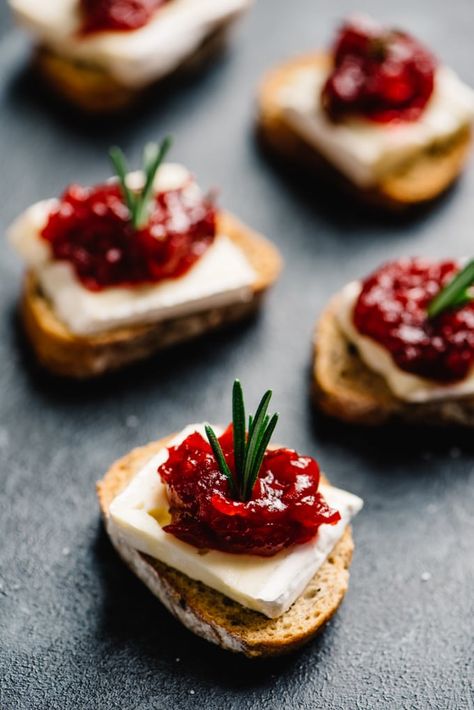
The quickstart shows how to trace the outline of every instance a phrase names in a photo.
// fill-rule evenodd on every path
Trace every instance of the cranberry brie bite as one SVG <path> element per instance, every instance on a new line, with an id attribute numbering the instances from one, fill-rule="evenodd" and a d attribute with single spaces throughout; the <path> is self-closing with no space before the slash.
<path id="1" fill-rule="evenodd" d="M 223 43 L 228 28 L 251 4 L 251 0 L 43 0 L 8 0 L 18 22 L 31 32 L 38 45 L 36 57 L 37 67 L 57 93 L 82 108 L 91 111 L 111 111 L 128 105 L 148 87 L 180 68 L 198 66 L 213 55 Z"/>
<path id="2" fill-rule="evenodd" d="M 233 390 L 233 423 L 225 429 L 204 424 L 190 425 L 178 434 L 136 450 L 114 464 L 98 485 L 99 500 L 109 536 L 120 555 L 157 597 L 189 629 L 224 648 L 254 656 L 271 655 L 290 651 L 309 640 L 335 612 L 346 592 L 353 545 L 349 523 L 362 507 L 361 498 L 331 486 L 321 475 L 316 461 L 291 449 L 269 446 L 278 415 L 266 416 L 271 394 L 268 390 L 247 423 L 241 386 L 236 380 Z"/>
<path id="3" fill-rule="evenodd" d="M 469 151 L 474 113 L 474 93 L 452 70 L 438 62 L 431 52 L 412 36 L 400 30 L 382 27 L 367 19 L 355 19 L 346 22 L 340 29 L 329 54 L 316 54 L 299 57 L 276 68 L 264 80 L 260 95 L 260 128 L 265 144 L 287 158 L 324 171 L 357 195 L 387 207 L 402 207 L 429 201 L 444 191 L 461 172 Z"/>
<path id="4" fill-rule="evenodd" d="M 128 174 L 123 155 L 119 149 L 112 149 L 111 154 L 118 177 L 95 187 L 70 186 L 59 199 L 44 200 L 28 208 L 10 227 L 9 238 L 27 265 L 22 301 L 22 314 L 26 332 L 41 363 L 56 374 L 77 377 L 93 376 L 143 358 L 162 348 L 188 339 L 227 323 L 241 319 L 254 311 L 263 293 L 278 277 L 281 259 L 273 246 L 216 206 L 214 199 L 203 194 L 188 170 L 180 165 L 162 162 L 169 143 L 165 140 L 161 146 L 149 145 L 144 152 L 144 170 Z"/>
<path id="5" fill-rule="evenodd" d="M 314 374 L 316 401 L 324 411 L 341 419 L 357 423 L 379 424 L 389 419 L 399 418 L 429 424 L 457 424 L 474 427 L 474 303 L 470 289 L 474 282 L 474 261 L 463 266 L 455 260 L 436 261 L 412 257 L 388 263 L 363 280 L 350 283 L 332 300 L 322 317 L 316 331 Z"/>

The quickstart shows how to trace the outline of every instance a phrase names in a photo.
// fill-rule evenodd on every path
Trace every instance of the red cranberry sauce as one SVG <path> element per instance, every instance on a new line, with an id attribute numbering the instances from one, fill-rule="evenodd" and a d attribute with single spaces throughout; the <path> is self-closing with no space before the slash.
<path id="1" fill-rule="evenodd" d="M 406 259 L 386 264 L 363 282 L 363 288 L 354 308 L 353 321 L 358 332 L 371 338 L 388 350 L 397 366 L 407 372 L 442 383 L 454 383 L 465 378 L 474 364 L 474 302 L 453 310 L 445 311 L 432 320 L 427 318 L 426 309 L 429 303 L 460 269 L 455 261 L 432 262 L 420 259 Z"/>
<path id="2" fill-rule="evenodd" d="M 83 35 L 104 31 L 128 31 L 137 29 L 146 25 L 157 10 L 169 0 L 80 0 L 80 10 L 84 19 L 80 32 Z"/>
<path id="3" fill-rule="evenodd" d="M 395 120 L 414 121 L 419 118 L 432 94 L 437 63 L 435 57 L 417 40 L 404 32 L 382 28 L 368 21 L 349 21 L 344 24 L 338 34 L 332 52 L 334 65 L 322 91 L 322 105 L 333 120 L 339 120 L 348 115 L 359 115 L 376 122 L 385 123 Z"/>
<path id="4" fill-rule="evenodd" d="M 294 451 L 287 449 L 267 450 L 250 501 L 242 502 L 232 499 L 227 479 L 220 471 L 207 441 L 198 433 L 192 433 L 180 445 L 170 448 L 168 460 L 157 470 L 168 491 L 172 522 L 163 529 L 197 548 L 220 550 L 224 552 L 271 556 L 290 546 L 308 541 L 314 537 L 320 525 L 338 523 L 341 514 L 329 508 L 318 489 L 320 475 L 317 463 L 312 458 L 300 456 Z M 234 472 L 233 431 L 231 424 L 219 440 L 229 467 Z"/>
<path id="5" fill-rule="evenodd" d="M 87 289 L 97 291 L 110 287 L 126 287 L 156 283 L 167 278 L 176 278 L 186 273 L 214 241 L 216 230 L 216 210 L 211 201 L 187 192 L 185 188 L 157 193 L 152 203 L 149 220 L 144 228 L 135 231 L 130 221 L 128 209 L 124 203 L 120 187 L 114 182 L 90 188 L 85 188 L 75 185 L 69 187 L 63 195 L 58 206 L 51 214 L 41 236 L 49 242 L 54 259 L 70 262 L 78 278 Z"/>

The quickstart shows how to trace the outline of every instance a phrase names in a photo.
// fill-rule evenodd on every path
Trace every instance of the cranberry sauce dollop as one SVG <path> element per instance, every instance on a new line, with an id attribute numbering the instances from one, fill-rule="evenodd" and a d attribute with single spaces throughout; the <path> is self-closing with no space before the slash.
<path id="1" fill-rule="evenodd" d="M 453 261 L 433 262 L 416 258 L 395 261 L 385 265 L 365 280 L 353 313 L 353 322 L 358 332 L 371 338 L 389 351 L 397 366 L 407 372 L 442 383 L 454 383 L 465 378 L 474 364 L 474 302 L 452 310 L 445 311 L 432 320 L 427 318 L 426 309 L 429 303 L 459 270 L 459 264 Z"/>
<path id="2" fill-rule="evenodd" d="M 54 259 L 70 261 L 78 278 L 86 288 L 96 291 L 109 287 L 124 287 L 155 283 L 165 279 L 178 277 L 187 272 L 213 242 L 216 231 L 216 209 L 210 200 L 188 193 L 185 188 L 156 193 L 152 201 L 148 224 L 143 229 L 135 230 L 130 222 L 128 209 L 124 203 L 120 187 L 115 182 L 88 188 L 73 185 L 67 189 L 60 200 L 58 207 L 51 213 L 41 235 L 50 245 Z"/>
<path id="3" fill-rule="evenodd" d="M 80 0 L 80 10 L 83 17 L 83 21 L 80 32 L 83 35 L 104 31 L 128 31 L 137 29 L 146 25 L 157 10 L 169 0 Z"/>
<path id="4" fill-rule="evenodd" d="M 322 90 L 322 105 L 333 120 L 339 120 L 349 115 L 359 115 L 373 121 L 384 123 L 395 120 L 414 121 L 418 119 L 432 94 L 437 63 L 435 57 L 419 41 L 402 31 L 385 29 L 366 21 L 351 21 L 344 24 L 338 34 L 332 51 L 334 67 Z"/>
<path id="5" fill-rule="evenodd" d="M 172 522 L 163 529 L 199 549 L 214 549 L 232 553 L 243 553 L 264 556 L 272 556 L 287 547 L 307 541 L 314 537 L 320 525 L 338 523 L 341 514 L 329 508 L 318 489 L 320 475 L 318 465 L 312 458 L 300 456 L 294 451 L 282 448 L 266 452 L 251 498 L 248 502 L 235 501 L 231 496 L 227 479 L 220 471 L 207 441 L 198 433 L 193 433 L 179 445 L 169 450 L 169 459 L 157 470 L 167 488 Z M 234 472 L 233 431 L 231 424 L 219 439 L 228 465 Z"/>

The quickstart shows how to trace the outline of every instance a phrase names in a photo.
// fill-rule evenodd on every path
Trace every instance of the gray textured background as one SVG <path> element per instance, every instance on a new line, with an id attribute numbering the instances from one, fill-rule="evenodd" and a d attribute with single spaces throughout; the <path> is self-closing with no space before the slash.
<path id="1" fill-rule="evenodd" d="M 171 131 L 176 136 L 173 158 L 186 162 L 207 186 L 221 185 L 221 202 L 278 243 L 287 267 L 262 316 L 248 325 L 183 348 L 102 384 L 77 387 L 52 382 L 35 369 L 18 333 L 14 317 L 21 267 L 2 240 L 0 264 L 0 446 L 1 458 L 0 517 L 0 710 L 106 709 L 275 708 L 473 708 L 473 464 L 472 437 L 458 433 L 366 432 L 329 423 L 312 415 L 308 399 L 310 341 L 313 322 L 328 296 L 347 280 L 400 253 L 459 255 L 473 252 L 474 174 L 472 167 L 458 186 L 432 211 L 405 224 L 379 221 L 357 212 L 339 198 L 332 199 L 315 184 L 299 183 L 278 171 L 257 151 L 252 134 L 253 100 L 259 75 L 276 61 L 326 43 L 338 18 L 358 8 L 413 29 L 474 86 L 472 0 L 400 0 L 396 3 L 307 0 L 261 0 L 236 33 L 230 53 L 210 71 L 160 99 L 128 121 L 93 127 L 49 106 L 24 73 L 28 51 L 27 38 L 11 28 L 3 2 L 0 11 L 0 61 L 1 231 L 29 203 L 59 192 L 71 180 L 93 183 L 109 175 L 105 149 L 115 141 L 137 160 L 143 142 Z M 215 649 L 184 631 L 120 563 L 106 539 L 99 520 L 93 485 L 112 461 L 134 446 L 177 429 L 192 420 L 228 420 L 230 384 L 239 375 L 253 404 L 265 386 L 274 387 L 274 405 L 282 412 L 277 438 L 317 457 L 333 481 L 365 497 L 366 507 L 355 523 L 356 551 L 348 596 L 336 618 L 313 644 L 291 658 L 255 664 Z"/>

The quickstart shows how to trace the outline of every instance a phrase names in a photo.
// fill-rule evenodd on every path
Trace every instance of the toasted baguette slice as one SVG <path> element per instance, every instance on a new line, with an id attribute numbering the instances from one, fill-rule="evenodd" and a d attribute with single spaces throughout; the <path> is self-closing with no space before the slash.
<path id="1" fill-rule="evenodd" d="M 112 500 L 122 491 L 148 460 L 169 443 L 175 434 L 132 451 L 123 458 L 115 462 L 97 486 L 97 493 L 106 528 L 113 545 L 126 563 L 173 615 L 185 626 L 197 635 L 230 651 L 242 653 L 249 657 L 273 656 L 291 652 L 310 640 L 332 616 L 339 606 L 347 590 L 353 547 L 352 530 L 348 527 L 328 558 L 310 582 L 304 592 L 288 611 L 277 619 L 270 619 L 259 613 L 248 609 L 201 583 L 191 579 L 182 573 L 134 549 L 127 544 L 110 520 L 108 511 Z"/>
<path id="2" fill-rule="evenodd" d="M 377 185 L 368 189 L 362 189 L 355 185 L 311 145 L 298 135 L 285 119 L 279 104 L 278 97 L 282 88 L 294 81 L 294 77 L 303 69 L 318 66 L 329 67 L 329 58 L 325 55 L 315 54 L 296 58 L 281 65 L 266 75 L 260 88 L 258 109 L 259 113 L 258 119 L 259 131 L 264 144 L 286 160 L 294 162 L 301 166 L 326 176 L 333 182 L 365 201 L 389 209 L 401 210 L 433 200 L 446 190 L 460 174 L 467 159 L 471 142 L 471 128 L 468 124 L 449 137 L 431 146 L 395 172 L 389 174 Z"/>
<path id="3" fill-rule="evenodd" d="M 377 425 L 396 420 L 425 425 L 460 425 L 466 427 L 474 427 L 474 396 L 423 403 L 407 403 L 395 397 L 382 377 L 370 369 L 364 364 L 355 348 L 346 338 L 339 326 L 336 315 L 339 297 L 335 296 L 323 313 L 315 331 L 314 346 L 313 381 L 315 402 L 319 408 L 329 415 L 350 423 L 366 425 Z"/>
<path id="4" fill-rule="evenodd" d="M 157 351 L 193 338 L 249 316 L 258 306 L 264 293 L 278 277 L 281 267 L 281 259 L 276 248 L 262 236 L 252 231 L 228 213 L 219 213 L 218 233 L 224 233 L 233 240 L 245 254 L 256 273 L 256 279 L 253 285 L 253 296 L 249 301 L 213 308 L 150 324 L 122 327 L 99 334 L 88 336 L 79 336 L 71 333 L 57 317 L 49 302 L 42 293 L 33 273 L 28 273 L 25 278 L 21 302 L 21 314 L 27 336 L 39 361 L 45 368 L 58 375 L 76 378 L 94 377 L 148 357 Z"/>
<path id="5" fill-rule="evenodd" d="M 42 44 L 37 50 L 33 58 L 33 66 L 55 94 L 86 113 L 93 114 L 108 114 L 132 107 L 151 90 L 164 83 L 171 75 L 165 76 L 150 86 L 136 90 L 122 84 L 99 65 L 71 59 L 61 55 Z M 187 58 L 172 72 L 172 76 L 191 74 L 201 69 L 223 50 L 226 44 L 228 29 L 233 20 L 228 19 L 210 33 L 192 55 Z"/>

